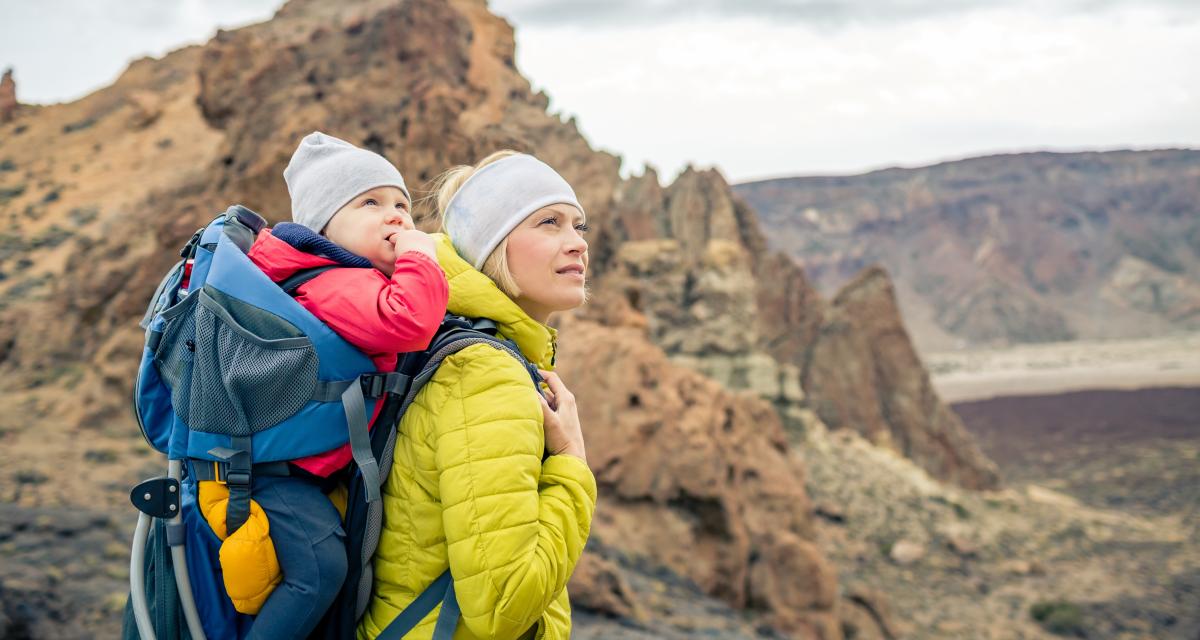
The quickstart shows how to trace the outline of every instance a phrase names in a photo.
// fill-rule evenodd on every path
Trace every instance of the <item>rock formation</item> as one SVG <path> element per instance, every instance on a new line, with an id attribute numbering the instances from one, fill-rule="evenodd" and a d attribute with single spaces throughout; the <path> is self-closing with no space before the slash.
<path id="1" fill-rule="evenodd" d="M 592 531 L 597 539 L 654 563 L 661 563 L 706 591 L 738 607 L 766 612 L 774 625 L 799 637 L 840 638 L 833 610 L 837 592 L 835 572 L 813 543 L 811 509 L 804 490 L 804 469 L 788 456 L 789 447 L 781 422 L 767 403 L 749 396 L 732 394 L 710 379 L 672 364 L 660 350 L 649 344 L 640 328 L 605 328 L 585 321 L 566 324 L 561 352 L 564 378 L 572 380 L 587 431 L 589 461 L 602 488 L 602 505 Z"/>
<path id="2" fill-rule="evenodd" d="M 954 415 L 936 395 L 908 337 L 885 273 L 869 269 L 858 283 L 849 285 L 830 306 L 815 293 L 802 270 L 784 256 L 770 253 L 752 211 L 738 200 L 717 172 L 687 170 L 667 189 L 660 188 L 653 172 L 630 181 L 620 193 L 609 220 L 604 221 L 604 250 L 597 255 L 602 277 L 595 313 L 608 314 L 614 306 L 645 314 L 650 337 L 675 360 L 718 380 L 727 388 L 751 391 L 771 402 L 790 429 L 801 429 L 805 410 L 814 406 L 832 428 L 852 428 L 885 446 L 895 446 L 937 476 L 973 488 L 996 487 L 999 476 Z"/>
<path id="3" fill-rule="evenodd" d="M 948 479 L 968 488 L 993 488 L 999 483 L 996 467 L 981 451 L 953 411 L 940 402 L 900 321 L 890 280 L 884 270 L 871 267 L 844 288 L 834 300 L 820 328 L 820 335 L 806 364 L 803 381 L 817 415 L 831 428 L 852 427 L 877 444 L 895 449 L 938 477 Z"/>
<path id="4" fill-rule="evenodd" d="M 0 124 L 10 122 L 15 116 L 16 111 L 19 105 L 16 95 L 16 85 L 13 76 L 13 69 L 7 68 L 0 80 Z"/>

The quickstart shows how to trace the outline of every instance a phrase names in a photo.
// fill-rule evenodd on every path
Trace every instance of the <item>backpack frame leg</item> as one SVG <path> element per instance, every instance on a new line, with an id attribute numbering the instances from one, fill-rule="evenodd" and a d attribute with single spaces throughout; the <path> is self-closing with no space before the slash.
<path id="1" fill-rule="evenodd" d="M 131 603 L 139 634 L 143 640 L 156 640 L 153 623 L 150 618 L 145 590 L 144 564 L 146 547 L 153 516 L 140 511 L 132 542 L 130 574 Z M 188 572 L 184 541 L 181 536 L 170 548 L 174 574 L 180 601 L 192 640 L 206 640 L 195 603 Z M 178 482 L 182 477 L 182 460 L 168 460 L 168 477 Z M 182 523 L 181 509 L 176 508 L 172 517 L 164 519 L 170 530 L 181 531 Z"/>
<path id="2" fill-rule="evenodd" d="M 144 567 L 145 553 L 152 517 L 140 511 L 132 542 L 130 572 L 130 590 L 132 607 L 139 635 L 142 640 L 156 640 L 152 622 L 150 620 L 145 590 Z"/>

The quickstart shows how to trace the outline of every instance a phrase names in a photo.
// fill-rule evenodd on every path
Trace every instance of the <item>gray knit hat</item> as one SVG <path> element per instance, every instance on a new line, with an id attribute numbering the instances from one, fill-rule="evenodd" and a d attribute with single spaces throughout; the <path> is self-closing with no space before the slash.
<path id="1" fill-rule="evenodd" d="M 283 173 L 291 199 L 293 221 L 320 233 L 335 213 L 358 195 L 377 187 L 390 186 L 400 188 L 407 198 L 411 198 L 399 170 L 383 157 L 371 151 L 359 148 L 338 138 L 319 132 L 313 132 L 303 138 Z"/>

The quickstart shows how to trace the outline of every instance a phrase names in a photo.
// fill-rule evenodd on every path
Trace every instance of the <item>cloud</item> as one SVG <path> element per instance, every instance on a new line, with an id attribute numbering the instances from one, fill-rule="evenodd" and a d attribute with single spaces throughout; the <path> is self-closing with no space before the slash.
<path id="1" fill-rule="evenodd" d="M 918 164 L 997 151 L 1200 145 L 1200 76 L 1178 61 L 1200 58 L 1200 23 L 1168 20 L 1163 9 L 1118 7 L 1102 12 L 1049 17 L 1036 8 L 1016 7 L 930 15 L 900 23 L 858 23 L 831 30 L 800 23 L 714 16 L 611 28 L 517 23 L 517 63 L 522 72 L 551 96 L 551 109 L 572 114 L 593 144 L 624 156 L 628 173 L 650 162 L 668 179 L 688 163 L 720 166 L 732 180 L 801 173 L 853 172 L 895 164 Z"/>
<path id="2" fill-rule="evenodd" d="M 772 22 L 797 23 L 824 28 L 837 28 L 852 24 L 898 23 L 935 16 L 946 16 L 981 10 L 1004 8 L 1034 9 L 1046 14 L 1070 15 L 1132 7 L 1139 8 L 1155 7 L 1169 12 L 1181 19 L 1200 19 L 1200 4 L 1192 0 L 1067 0 L 1049 4 L 1036 0 L 646 0 L 494 0 L 491 4 L 494 11 L 511 18 L 520 25 L 539 26 L 617 27 L 641 24 L 648 25 L 709 18 L 753 18 Z"/>
<path id="3" fill-rule="evenodd" d="M 51 2 L 5 2 L 0 23 L 0 68 L 14 66 L 19 99 L 25 102 L 49 102 L 75 99 L 112 82 L 131 60 L 146 55 L 161 55 L 190 43 L 202 42 L 213 35 L 218 27 L 233 27 L 269 18 L 284 0 L 58 0 Z"/>

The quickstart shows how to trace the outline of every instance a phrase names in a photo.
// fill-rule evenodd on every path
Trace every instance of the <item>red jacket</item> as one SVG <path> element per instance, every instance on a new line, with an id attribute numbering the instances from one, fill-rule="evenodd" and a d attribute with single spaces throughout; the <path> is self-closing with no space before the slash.
<path id="1" fill-rule="evenodd" d="M 449 289 L 445 275 L 435 259 L 411 250 L 396 257 L 394 274 L 389 278 L 375 268 L 343 268 L 327 271 L 297 289 L 294 299 L 344 339 L 370 357 L 378 371 L 394 371 L 399 353 L 424 350 L 438 329 L 446 311 Z M 248 254 L 249 258 L 274 281 L 279 282 L 300 270 L 340 263 L 332 259 L 304 252 L 276 237 L 266 228 L 257 237 Z M 346 444 L 334 450 L 291 461 L 308 472 L 324 477 L 345 466 L 352 458 L 350 446 Z M 371 420 L 372 425 L 382 406 L 380 401 Z"/>

